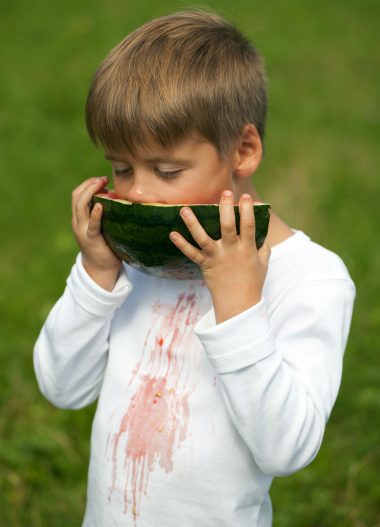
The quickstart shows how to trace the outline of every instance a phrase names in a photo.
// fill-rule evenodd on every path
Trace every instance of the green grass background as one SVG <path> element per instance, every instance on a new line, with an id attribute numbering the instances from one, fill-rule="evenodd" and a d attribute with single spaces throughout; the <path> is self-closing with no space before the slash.
<path id="1" fill-rule="evenodd" d="M 272 488 L 275 527 L 380 527 L 380 356 L 379 145 L 379 20 L 379 0 L 261 0 L 210 1 L 206 4 L 238 23 L 265 55 L 270 82 L 270 106 L 265 159 L 255 181 L 263 197 L 292 226 L 306 231 L 311 237 L 341 255 L 357 285 L 357 298 L 340 394 L 329 423 L 319 456 L 309 467 L 292 476 L 276 480 Z M 56 410 L 39 394 L 32 369 L 32 347 L 45 317 L 63 289 L 77 249 L 70 230 L 70 195 L 73 188 L 90 176 L 110 173 L 108 166 L 86 136 L 82 112 L 91 75 L 105 54 L 127 33 L 147 19 L 192 5 L 181 1 L 55 0 L 2 0 L 0 14 L 0 188 L 1 192 L 0 313 L 0 525 L 10 527 L 79 527 L 84 509 L 90 428 L 94 407 L 75 412 Z"/>

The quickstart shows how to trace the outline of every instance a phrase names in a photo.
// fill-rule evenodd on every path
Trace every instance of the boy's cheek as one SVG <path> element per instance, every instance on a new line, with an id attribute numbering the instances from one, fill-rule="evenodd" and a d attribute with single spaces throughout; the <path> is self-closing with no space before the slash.
<path id="1" fill-rule="evenodd" d="M 117 177 L 113 177 L 113 188 L 117 197 L 120 199 L 126 199 L 126 196 L 129 190 L 129 187 L 127 183 L 120 180 L 121 178 Z"/>
<path id="2" fill-rule="evenodd" d="M 206 192 L 201 190 L 193 192 L 189 192 L 183 195 L 183 199 L 180 203 L 187 204 L 218 204 L 220 200 L 221 190 L 210 192 Z"/>
<path id="3" fill-rule="evenodd" d="M 169 190 L 168 188 L 164 188 L 162 192 L 162 200 L 160 201 L 170 204 L 219 204 L 221 193 L 227 187 L 217 185 L 213 188 L 205 189 L 201 181 L 197 180 L 195 183 L 197 187 L 193 189 L 175 188 L 174 186 Z M 124 199 L 129 190 L 129 184 L 121 178 L 112 176 L 113 188 L 116 194 L 119 198 Z M 155 188 L 155 202 L 160 193 L 158 188 Z"/>
<path id="4" fill-rule="evenodd" d="M 113 176 L 112 180 L 113 182 L 113 187 L 115 191 L 115 193 L 119 196 L 123 196 L 126 194 L 126 190 L 125 185 L 121 184 L 119 180 Z"/>

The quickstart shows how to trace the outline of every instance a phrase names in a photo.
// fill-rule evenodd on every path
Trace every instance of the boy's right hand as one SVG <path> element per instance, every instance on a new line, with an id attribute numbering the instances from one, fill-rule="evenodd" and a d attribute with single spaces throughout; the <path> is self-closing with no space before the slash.
<path id="1" fill-rule="evenodd" d="M 108 180 L 107 176 L 98 178 L 91 178 L 85 181 L 74 190 L 72 194 L 72 230 L 81 250 L 83 265 L 90 277 L 100 286 L 109 291 L 113 289 L 118 277 L 121 266 L 121 261 L 111 250 L 106 243 L 101 233 L 101 219 L 103 211 L 101 204 L 96 204 L 90 213 L 90 203 L 93 195 L 103 190 Z"/>

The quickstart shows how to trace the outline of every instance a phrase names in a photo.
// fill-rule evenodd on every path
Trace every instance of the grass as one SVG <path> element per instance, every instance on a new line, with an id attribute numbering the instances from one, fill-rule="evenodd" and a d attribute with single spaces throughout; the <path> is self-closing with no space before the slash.
<path id="1" fill-rule="evenodd" d="M 307 468 L 290 477 L 276 480 L 272 492 L 276 527 L 374 527 L 380 525 L 380 485 L 378 475 L 380 463 L 379 419 L 380 401 L 379 366 L 380 288 L 379 277 L 380 255 L 378 244 L 380 186 L 378 176 L 380 139 L 378 93 L 380 62 L 378 39 L 379 2 L 372 0 L 323 0 L 317 3 L 300 0 L 256 2 L 237 0 L 233 3 L 211 1 L 207 4 L 238 23 L 251 36 L 265 56 L 270 80 L 270 107 L 265 159 L 256 181 L 261 194 L 291 226 L 304 230 L 314 239 L 342 256 L 357 286 L 357 299 L 340 394 L 327 428 L 322 448 L 316 460 Z M 50 3 L 45 0 L 4 2 L 0 20 L 2 79 L 0 86 L 0 189 L 3 197 L 0 212 L 2 249 L 0 256 L 0 356 L 2 367 L 0 375 L 0 515 L 2 525 L 39 527 L 80 525 L 85 499 L 90 428 L 94 407 L 77 412 L 56 410 L 38 392 L 32 367 L 32 347 L 46 315 L 62 291 L 77 250 L 70 231 L 70 191 L 87 177 L 110 172 L 107 165 L 86 137 L 82 110 L 92 73 L 101 59 L 125 34 L 148 18 L 186 7 L 187 2 L 161 1 L 82 0 Z"/>

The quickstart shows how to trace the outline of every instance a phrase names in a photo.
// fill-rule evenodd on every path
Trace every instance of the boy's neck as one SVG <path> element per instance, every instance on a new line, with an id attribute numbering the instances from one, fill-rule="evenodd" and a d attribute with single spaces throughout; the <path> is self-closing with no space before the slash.
<path id="1" fill-rule="evenodd" d="M 293 230 L 274 213 L 273 209 L 271 209 L 271 213 L 267 237 L 266 241 L 270 247 L 272 247 L 280 243 L 294 234 Z M 243 193 L 247 193 L 251 195 L 254 201 L 263 201 L 257 192 L 255 187 L 252 182 L 251 178 L 242 178 L 235 182 L 235 201 L 238 202 L 240 197 Z"/>

